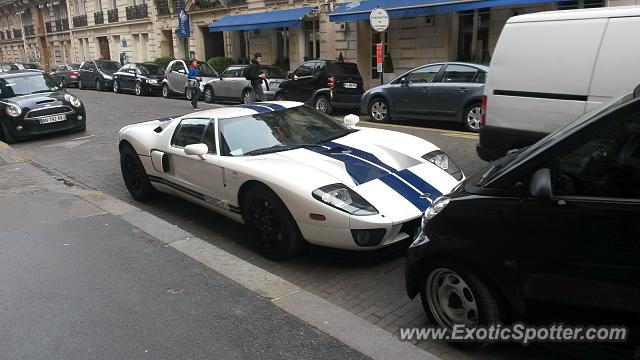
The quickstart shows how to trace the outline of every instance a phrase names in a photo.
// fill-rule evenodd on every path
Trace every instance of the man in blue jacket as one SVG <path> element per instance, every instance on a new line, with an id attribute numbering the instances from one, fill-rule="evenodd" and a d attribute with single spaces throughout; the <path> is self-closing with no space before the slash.
<path id="1" fill-rule="evenodd" d="M 198 62 L 195 58 L 191 61 L 191 65 L 188 71 L 188 76 L 189 82 L 188 87 L 188 91 L 192 91 L 192 98 L 191 103 L 194 110 L 199 110 L 197 106 L 198 104 L 198 100 L 201 94 L 200 87 L 200 82 L 202 79 L 200 76 L 200 71 Z"/>

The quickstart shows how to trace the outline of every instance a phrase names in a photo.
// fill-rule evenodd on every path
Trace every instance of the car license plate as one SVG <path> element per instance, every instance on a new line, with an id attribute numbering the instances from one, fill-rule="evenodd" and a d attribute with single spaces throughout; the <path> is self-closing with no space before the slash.
<path id="1" fill-rule="evenodd" d="M 357 88 L 357 84 L 355 83 L 344 83 L 344 87 L 347 88 L 348 88 L 352 89 Z"/>
<path id="2" fill-rule="evenodd" d="M 41 117 L 39 119 L 40 124 L 46 124 L 56 122 L 66 121 L 66 115 L 64 114 L 60 114 L 62 115 L 56 115 Z"/>

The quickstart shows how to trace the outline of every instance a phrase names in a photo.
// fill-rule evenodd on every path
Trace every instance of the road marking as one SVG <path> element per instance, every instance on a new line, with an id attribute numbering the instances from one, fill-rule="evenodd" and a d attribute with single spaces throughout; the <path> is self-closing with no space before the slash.
<path id="1" fill-rule="evenodd" d="M 88 142 L 89 140 L 90 139 L 86 139 L 84 140 L 72 141 L 74 140 L 51 144 L 42 146 L 42 148 L 62 147 L 67 149 L 71 149 L 81 145 Z"/>
<path id="2" fill-rule="evenodd" d="M 477 140 L 479 139 L 479 135 L 472 133 L 468 133 L 452 131 L 449 131 L 441 133 L 441 135 L 446 136 L 462 138 Z"/>
<path id="3" fill-rule="evenodd" d="M 74 141 L 84 139 L 90 138 L 96 136 L 93 134 L 91 135 L 85 136 L 71 139 L 70 141 Z"/>

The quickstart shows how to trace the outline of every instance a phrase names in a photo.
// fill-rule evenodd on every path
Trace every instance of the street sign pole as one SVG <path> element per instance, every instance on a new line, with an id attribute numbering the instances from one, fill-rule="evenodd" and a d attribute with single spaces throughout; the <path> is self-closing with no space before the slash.
<path id="1" fill-rule="evenodd" d="M 383 50 L 385 39 L 385 32 L 389 25 L 389 16 L 386 10 L 378 7 L 370 12 L 370 24 L 373 30 L 380 33 L 380 43 L 376 44 L 376 57 L 377 71 L 380 77 L 380 83 L 384 85 L 383 57 Z"/>

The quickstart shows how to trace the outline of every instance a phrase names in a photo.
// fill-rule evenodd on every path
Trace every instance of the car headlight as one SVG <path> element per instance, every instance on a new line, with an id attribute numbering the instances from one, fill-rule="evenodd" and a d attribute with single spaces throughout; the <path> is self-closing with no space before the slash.
<path id="1" fill-rule="evenodd" d="M 440 213 L 450 202 L 450 198 L 446 197 L 438 197 L 425 212 L 423 215 L 421 223 L 421 228 L 420 232 L 416 238 L 411 245 L 411 247 L 419 246 L 429 241 L 429 239 L 425 233 L 425 227 L 428 221 Z"/>
<path id="2" fill-rule="evenodd" d="M 158 83 L 156 79 L 149 79 L 146 81 L 150 84 L 156 84 Z"/>
<path id="3" fill-rule="evenodd" d="M 80 100 L 76 97 L 72 95 L 68 94 L 66 95 L 65 96 L 65 100 L 67 101 L 73 106 L 77 108 L 79 108 L 82 104 Z"/>
<path id="4" fill-rule="evenodd" d="M 21 108 L 19 106 L 11 104 L 9 104 L 5 109 L 6 114 L 12 117 L 16 117 L 20 115 L 22 112 Z"/>
<path id="5" fill-rule="evenodd" d="M 422 156 L 422 158 L 434 164 L 451 175 L 457 180 L 462 180 L 463 176 L 463 173 L 454 161 L 448 157 L 448 155 L 441 150 L 436 150 Z"/>
<path id="6" fill-rule="evenodd" d="M 343 184 L 332 184 L 320 188 L 313 191 L 312 196 L 316 199 L 330 206 L 353 215 L 361 216 L 378 214 L 378 211 L 373 206 L 357 193 Z"/>

